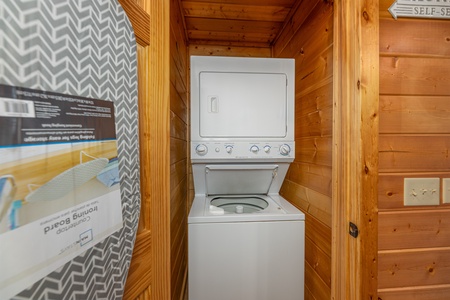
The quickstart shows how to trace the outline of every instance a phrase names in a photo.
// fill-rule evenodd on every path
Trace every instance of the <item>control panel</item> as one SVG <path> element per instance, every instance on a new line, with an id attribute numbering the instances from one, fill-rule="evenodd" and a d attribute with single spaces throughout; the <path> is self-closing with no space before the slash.
<path id="1" fill-rule="evenodd" d="M 217 160 L 218 159 L 287 159 L 292 160 L 295 156 L 294 142 L 290 142 L 286 143 L 282 142 L 254 142 L 256 143 L 248 142 L 191 142 L 191 158 L 204 160 L 211 159 Z"/>

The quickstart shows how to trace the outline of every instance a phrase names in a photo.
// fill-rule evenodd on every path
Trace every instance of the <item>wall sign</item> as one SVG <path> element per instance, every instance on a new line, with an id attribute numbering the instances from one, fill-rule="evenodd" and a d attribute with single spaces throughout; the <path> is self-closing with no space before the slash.
<path id="1" fill-rule="evenodd" d="M 416 18 L 443 19 L 450 19 L 450 0 L 396 0 L 388 9 L 392 16 L 396 19 L 399 17 Z"/>

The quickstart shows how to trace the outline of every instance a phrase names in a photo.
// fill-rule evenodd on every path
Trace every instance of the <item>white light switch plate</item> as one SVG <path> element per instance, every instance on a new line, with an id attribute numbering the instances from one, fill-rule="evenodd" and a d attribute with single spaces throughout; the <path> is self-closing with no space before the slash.
<path id="1" fill-rule="evenodd" d="M 440 205 L 440 178 L 404 178 L 404 205 L 407 206 L 435 205 Z"/>
<path id="2" fill-rule="evenodd" d="M 450 203 L 450 178 L 444 178 L 443 181 L 443 203 Z"/>

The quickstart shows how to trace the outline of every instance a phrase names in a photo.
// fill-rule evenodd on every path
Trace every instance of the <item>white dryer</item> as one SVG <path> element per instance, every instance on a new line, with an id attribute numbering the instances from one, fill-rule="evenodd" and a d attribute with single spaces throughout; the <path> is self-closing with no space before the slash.
<path id="1" fill-rule="evenodd" d="M 195 196 L 188 220 L 189 300 L 296 300 L 304 298 L 304 214 L 279 195 L 279 190 L 295 154 L 294 133 L 294 61 L 289 59 L 236 58 L 224 57 L 200 57 L 192 56 L 191 62 L 191 157 L 194 179 Z"/>

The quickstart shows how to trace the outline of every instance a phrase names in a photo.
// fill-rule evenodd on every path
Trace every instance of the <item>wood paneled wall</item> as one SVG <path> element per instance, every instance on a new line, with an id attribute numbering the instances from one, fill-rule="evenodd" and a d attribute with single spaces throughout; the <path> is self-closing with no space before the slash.
<path id="1" fill-rule="evenodd" d="M 378 190 L 379 210 L 378 297 L 383 300 L 396 299 L 448 299 L 450 294 L 450 205 L 442 204 L 435 206 L 403 206 L 403 186 L 404 178 L 424 177 L 450 178 L 450 159 L 448 154 L 450 146 L 450 49 L 449 41 L 450 22 L 443 20 L 412 19 L 400 18 L 395 21 L 387 11 L 393 0 L 381 0 L 380 5 L 380 85 L 379 186 Z"/>
<path id="2" fill-rule="evenodd" d="M 283 30 L 273 47 L 273 57 L 296 58 L 296 94 L 295 131 L 296 153 L 295 161 L 291 165 L 280 193 L 288 200 L 299 208 L 306 214 L 305 269 L 305 299 L 331 299 L 331 232 L 332 188 L 331 184 L 332 148 L 333 81 L 333 3 L 321 0 L 302 1 L 287 21 Z"/>
<path id="3" fill-rule="evenodd" d="M 271 48 L 267 47 L 247 47 L 228 45 L 201 44 L 200 44 L 189 44 L 189 55 L 208 56 L 224 56 L 247 57 L 271 57 Z"/>
<path id="4" fill-rule="evenodd" d="M 188 204 L 190 200 L 188 197 L 188 148 L 189 109 L 188 90 L 188 52 L 184 21 L 181 15 L 181 10 L 179 0 L 171 0 L 170 5 L 170 238 L 171 284 L 171 299 L 176 300 L 183 299 L 186 288 L 187 274 L 187 226 Z"/>

